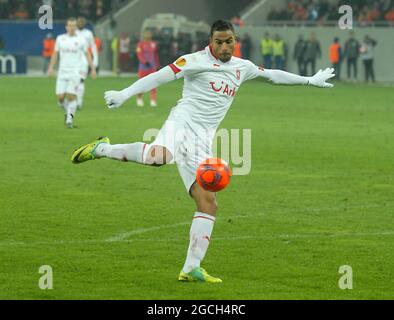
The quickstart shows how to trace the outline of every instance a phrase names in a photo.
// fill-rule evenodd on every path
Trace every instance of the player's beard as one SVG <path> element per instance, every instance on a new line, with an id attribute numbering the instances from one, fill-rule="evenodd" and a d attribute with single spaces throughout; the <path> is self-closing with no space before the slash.
<path id="1" fill-rule="evenodd" d="M 224 54 L 220 56 L 220 60 L 225 63 L 229 61 L 230 61 L 230 60 L 232 56 L 230 53 L 226 54 L 228 53 Z"/>

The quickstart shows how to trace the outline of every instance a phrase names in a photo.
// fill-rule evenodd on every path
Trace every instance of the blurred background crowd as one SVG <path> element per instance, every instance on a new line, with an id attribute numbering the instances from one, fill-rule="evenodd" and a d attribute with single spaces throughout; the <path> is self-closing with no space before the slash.
<path id="1" fill-rule="evenodd" d="M 54 16 L 58 19 L 65 19 L 71 16 L 83 16 L 88 17 L 92 21 L 96 21 L 112 10 L 112 9 L 120 6 L 128 0 L 40 0 L 0 0 L 0 19 L 14 19 L 25 20 L 37 18 L 38 12 L 38 8 L 43 5 L 50 5 L 54 10 Z"/>
<path id="2" fill-rule="evenodd" d="M 270 21 L 302 21 L 321 22 L 338 20 L 340 15 L 338 11 L 339 6 L 344 5 L 349 5 L 353 8 L 354 20 L 356 21 L 361 25 L 367 25 L 372 22 L 385 20 L 388 21 L 394 21 L 394 0 L 338 0 L 334 1 L 322 0 L 288 0 L 286 5 L 279 7 L 272 7 L 267 18 Z"/>

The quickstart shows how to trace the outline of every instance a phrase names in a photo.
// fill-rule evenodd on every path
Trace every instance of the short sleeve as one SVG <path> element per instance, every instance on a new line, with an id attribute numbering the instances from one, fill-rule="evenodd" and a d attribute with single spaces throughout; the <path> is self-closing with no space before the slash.
<path id="1" fill-rule="evenodd" d="M 257 78 L 263 76 L 264 70 L 264 68 L 256 65 L 250 61 L 247 60 L 246 67 L 246 74 L 245 81 Z"/>
<path id="2" fill-rule="evenodd" d="M 199 70 L 197 58 L 193 54 L 189 54 L 181 57 L 171 64 L 169 66 L 172 70 L 174 72 L 175 76 L 177 79 L 181 78 L 186 75 L 190 75 L 197 72 Z"/>

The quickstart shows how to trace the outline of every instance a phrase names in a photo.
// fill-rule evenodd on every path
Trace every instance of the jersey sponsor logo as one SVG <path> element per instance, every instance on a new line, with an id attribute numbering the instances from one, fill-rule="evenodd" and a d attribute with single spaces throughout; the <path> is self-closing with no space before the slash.
<path id="1" fill-rule="evenodd" d="M 231 89 L 230 88 L 228 84 L 225 84 L 222 80 L 220 86 L 218 86 L 213 80 L 212 82 L 210 82 L 211 87 L 216 93 L 220 92 L 225 95 L 232 97 L 234 97 L 236 93 L 236 87 L 235 87 Z"/>
<path id="2" fill-rule="evenodd" d="M 236 76 L 237 80 L 240 80 L 240 71 L 238 68 L 236 71 Z"/>
<path id="3" fill-rule="evenodd" d="M 220 67 L 220 65 L 218 64 L 213 64 L 214 67 Z"/>
<path id="4" fill-rule="evenodd" d="M 183 67 L 186 63 L 186 59 L 184 58 L 180 58 L 174 63 L 179 67 Z"/>

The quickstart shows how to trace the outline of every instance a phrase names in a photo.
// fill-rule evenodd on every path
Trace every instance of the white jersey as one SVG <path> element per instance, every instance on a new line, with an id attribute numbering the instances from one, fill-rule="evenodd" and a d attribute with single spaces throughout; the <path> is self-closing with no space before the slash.
<path id="1" fill-rule="evenodd" d="M 81 61 L 83 61 L 84 57 L 86 58 L 87 51 L 87 47 L 85 39 L 77 35 L 71 36 L 64 34 L 57 37 L 55 45 L 55 51 L 59 53 L 59 65 L 58 78 L 68 78 L 78 76 L 80 75 L 81 67 Z"/>
<path id="2" fill-rule="evenodd" d="M 248 60 L 232 57 L 231 60 L 225 63 L 215 58 L 211 49 L 208 45 L 205 50 L 186 55 L 180 58 L 170 66 L 174 72 L 176 78 L 184 77 L 184 84 L 182 97 L 175 108 L 171 112 L 169 119 L 179 121 L 186 121 L 192 128 L 212 131 L 216 130 L 225 116 L 234 99 L 241 85 L 244 81 L 258 77 L 263 73 L 263 69 L 258 67 Z"/>
<path id="3" fill-rule="evenodd" d="M 98 53 L 96 44 L 94 36 L 92 31 L 86 28 L 81 30 L 77 30 L 77 34 L 85 39 L 87 43 L 87 47 L 92 49 L 93 63 L 96 68 L 98 64 Z M 86 69 L 88 69 L 88 61 L 86 57 L 85 56 L 84 62 L 83 60 L 85 70 Z"/>

